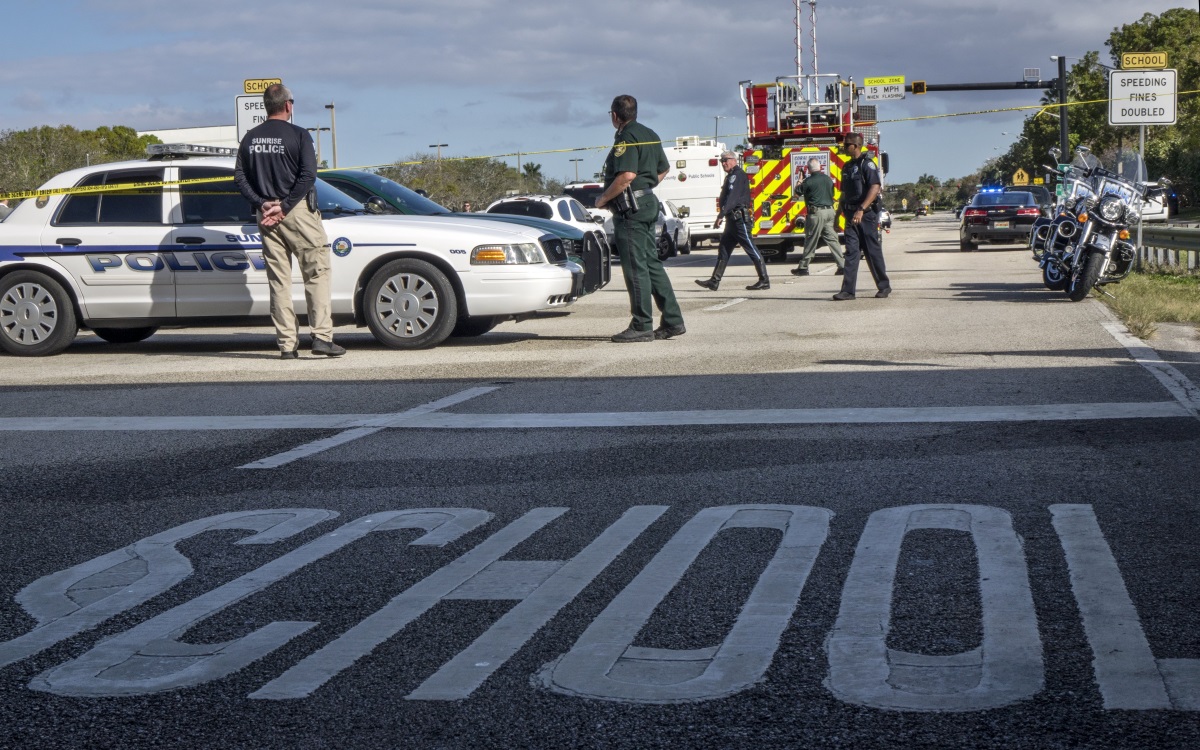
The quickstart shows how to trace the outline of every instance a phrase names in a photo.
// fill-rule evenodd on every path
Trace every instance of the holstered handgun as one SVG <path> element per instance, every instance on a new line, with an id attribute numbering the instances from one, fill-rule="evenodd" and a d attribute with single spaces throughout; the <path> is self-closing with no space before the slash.
<path id="1" fill-rule="evenodd" d="M 612 202 L 615 212 L 619 214 L 622 218 L 627 218 L 638 211 L 638 205 L 637 198 L 630 183 L 616 196 Z"/>

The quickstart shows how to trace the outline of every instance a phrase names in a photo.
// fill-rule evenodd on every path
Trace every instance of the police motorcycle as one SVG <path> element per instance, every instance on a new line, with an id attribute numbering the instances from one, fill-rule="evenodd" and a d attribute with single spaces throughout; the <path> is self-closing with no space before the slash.
<path id="1" fill-rule="evenodd" d="M 1121 281 L 1134 267 L 1137 255 L 1136 247 L 1130 240 L 1129 227 L 1140 220 L 1143 203 L 1153 194 L 1165 190 L 1168 184 L 1148 183 L 1145 164 L 1140 154 L 1124 151 L 1118 153 L 1110 165 L 1105 166 L 1085 147 L 1080 146 L 1072 163 L 1070 179 L 1083 181 L 1082 185 L 1064 184 L 1064 193 L 1075 191 L 1069 202 L 1064 201 L 1067 217 L 1056 226 L 1055 238 L 1068 226 L 1065 247 L 1056 249 L 1052 238 L 1042 252 L 1044 282 L 1065 278 L 1064 290 L 1072 301 L 1081 301 L 1096 287 Z M 1049 276 L 1045 267 L 1055 265 Z"/>
<path id="2" fill-rule="evenodd" d="M 1071 164 L 1054 167 L 1043 165 L 1049 179 L 1057 178 L 1062 187 L 1049 217 L 1040 217 L 1035 221 L 1030 235 L 1029 246 L 1042 271 L 1044 286 L 1053 291 L 1061 291 L 1066 288 L 1068 280 L 1068 259 L 1074 250 L 1073 242 L 1082 228 L 1076 209 L 1076 204 L 1084 205 L 1081 201 L 1092 194 L 1091 183 L 1086 176 L 1091 169 L 1099 166 L 1099 161 L 1086 149 L 1077 153 Z M 1061 150 L 1052 147 L 1049 152 L 1057 163 L 1061 162 Z"/>

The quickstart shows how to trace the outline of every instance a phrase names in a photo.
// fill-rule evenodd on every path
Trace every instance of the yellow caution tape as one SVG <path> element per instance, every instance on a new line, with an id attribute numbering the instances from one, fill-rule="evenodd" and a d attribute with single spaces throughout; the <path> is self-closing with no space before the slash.
<path id="1" fill-rule="evenodd" d="M 229 181 L 230 177 L 214 177 L 172 181 L 130 183 L 107 185 L 46 189 L 0 193 L 0 200 L 21 200 L 55 195 L 123 192 Z M 1095 100 L 1048 104 L 1024 105 L 1011 107 L 870 121 L 875 124 L 884 124 L 1023 111 L 1035 109 L 1042 111 L 1109 102 L 1111 98 Z M 612 143 L 602 145 L 525 151 L 486 155 L 442 157 L 440 161 L 500 160 L 511 157 L 537 156 L 549 154 L 595 151 L 611 149 Z M 437 160 L 427 159 L 338 168 L 336 169 L 368 170 L 433 163 Z M 751 134 L 743 132 L 722 134 L 715 137 L 727 137 L 744 138 Z M 636 146 L 662 144 L 670 141 L 653 141 L 627 144 Z M 1177 98 L 1200 93 L 1200 89 L 1176 93 Z M 335 171 L 327 168 L 317 172 Z"/>

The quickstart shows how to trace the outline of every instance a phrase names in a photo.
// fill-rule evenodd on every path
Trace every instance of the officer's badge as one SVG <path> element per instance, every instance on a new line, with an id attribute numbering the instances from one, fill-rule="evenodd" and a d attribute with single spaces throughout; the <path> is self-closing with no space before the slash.
<path id="1" fill-rule="evenodd" d="M 331 245 L 332 252 L 339 257 L 345 257 L 352 251 L 352 242 L 347 238 L 343 237 L 339 237 L 332 242 Z"/>
<path id="2" fill-rule="evenodd" d="M 626 151 L 626 144 L 620 143 L 615 145 L 613 150 L 614 156 L 619 157 L 624 155 Z"/>

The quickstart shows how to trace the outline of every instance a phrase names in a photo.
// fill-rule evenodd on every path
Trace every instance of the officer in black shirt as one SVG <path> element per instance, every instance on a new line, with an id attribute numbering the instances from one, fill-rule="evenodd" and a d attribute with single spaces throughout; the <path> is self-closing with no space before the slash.
<path id="1" fill-rule="evenodd" d="M 268 120 L 248 131 L 240 143 L 235 170 L 235 181 L 243 195 L 256 210 L 270 290 L 270 308 L 282 359 L 298 359 L 299 333 L 291 295 L 292 257 L 297 259 L 304 281 L 308 320 L 312 336 L 312 354 L 333 357 L 344 355 L 346 350 L 332 341 L 330 246 L 319 212 L 315 205 L 315 187 L 317 168 L 314 145 L 308 131 L 290 122 L 294 103 L 290 90 L 281 84 L 272 84 L 263 93 Z"/>
<path id="2" fill-rule="evenodd" d="M 753 262 L 758 275 L 758 281 L 746 287 L 747 290 L 765 290 L 771 288 L 765 262 L 753 242 L 748 223 L 752 214 L 748 178 L 737 162 L 737 157 L 734 152 L 726 151 L 721 155 L 721 165 L 727 174 L 718 201 L 718 215 L 713 229 L 720 227 L 723 218 L 727 222 L 720 242 L 717 263 L 709 279 L 694 281 L 700 286 L 713 291 L 717 291 L 725 269 L 735 246 L 741 245 Z"/>
<path id="3" fill-rule="evenodd" d="M 840 301 L 855 299 L 857 275 L 860 258 L 866 253 L 868 267 L 871 272 L 878 290 L 875 297 L 887 298 L 891 292 L 890 281 L 886 272 L 878 226 L 880 204 L 881 181 L 878 169 L 863 146 L 863 136 L 859 133 L 852 133 L 846 136 L 843 147 L 851 159 L 842 169 L 842 194 L 841 211 L 845 218 L 845 272 L 841 289 L 832 299 Z"/>

